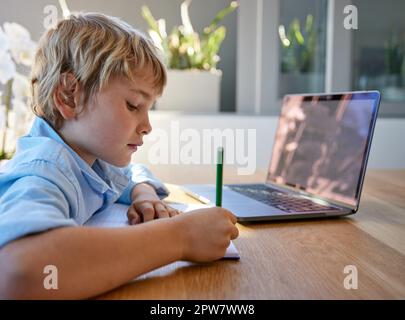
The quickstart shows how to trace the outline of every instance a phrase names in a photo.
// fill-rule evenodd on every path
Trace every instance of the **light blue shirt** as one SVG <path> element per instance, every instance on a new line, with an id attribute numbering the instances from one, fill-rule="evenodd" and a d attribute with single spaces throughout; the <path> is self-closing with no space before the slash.
<path id="1" fill-rule="evenodd" d="M 162 183 L 156 179 L 146 167 L 136 164 L 123 168 L 116 167 L 101 160 L 96 160 L 91 168 L 73 149 L 68 146 L 51 126 L 44 119 L 36 118 L 29 134 L 18 140 L 16 156 L 0 168 L 0 248 L 11 241 L 26 235 L 60 227 L 83 225 L 92 215 L 114 203 L 131 204 L 131 190 L 137 183 L 146 182 L 154 187 L 159 197 L 163 198 L 168 195 L 168 191 Z"/>

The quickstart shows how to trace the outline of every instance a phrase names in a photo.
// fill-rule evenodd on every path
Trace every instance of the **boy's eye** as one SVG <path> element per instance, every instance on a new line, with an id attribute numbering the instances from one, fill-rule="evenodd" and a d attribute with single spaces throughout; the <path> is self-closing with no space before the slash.
<path id="1" fill-rule="evenodd" d="M 139 109 L 138 107 L 133 105 L 127 101 L 126 104 L 127 102 L 127 108 L 131 111 L 135 111 Z"/>

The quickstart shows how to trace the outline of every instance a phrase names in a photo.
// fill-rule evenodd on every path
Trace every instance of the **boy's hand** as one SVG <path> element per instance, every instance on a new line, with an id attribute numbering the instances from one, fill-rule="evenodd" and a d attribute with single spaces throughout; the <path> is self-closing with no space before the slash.
<path id="1" fill-rule="evenodd" d="M 211 208 L 194 210 L 173 219 L 180 223 L 180 227 L 178 229 L 178 233 L 182 239 L 181 243 L 183 244 L 182 251 L 182 260 L 198 262 L 204 262 L 216 260 L 223 257 L 230 242 L 232 240 L 238 237 L 239 232 L 236 226 L 237 220 L 235 216 L 229 211 L 223 208 L 215 207 Z"/>
<path id="2" fill-rule="evenodd" d="M 133 201 L 127 212 L 128 220 L 130 224 L 136 224 L 153 220 L 153 219 L 164 218 L 172 217 L 177 215 L 181 212 L 177 210 L 164 203 L 157 195 L 152 187 L 148 185 L 144 184 L 140 184 L 135 187 L 132 194 L 132 199 Z"/>

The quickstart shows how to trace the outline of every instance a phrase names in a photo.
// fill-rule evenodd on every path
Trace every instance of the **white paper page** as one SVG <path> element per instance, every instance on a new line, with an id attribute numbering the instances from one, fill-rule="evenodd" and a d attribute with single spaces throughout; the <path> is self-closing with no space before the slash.
<path id="1" fill-rule="evenodd" d="M 126 205 L 116 203 L 112 205 L 106 209 L 92 216 L 84 225 L 87 226 L 110 227 L 120 227 L 129 226 L 127 215 L 128 206 Z M 186 212 L 198 209 L 211 207 L 210 206 L 197 204 L 170 204 L 170 206 L 176 209 L 181 211 Z M 225 253 L 224 258 L 229 259 L 239 259 L 240 257 L 237 250 L 232 241 L 231 242 Z"/>
<path id="2" fill-rule="evenodd" d="M 126 205 L 116 203 L 104 210 L 99 212 L 91 217 L 84 225 L 88 226 L 109 227 L 118 227 L 129 226 L 127 215 L 128 206 Z"/>

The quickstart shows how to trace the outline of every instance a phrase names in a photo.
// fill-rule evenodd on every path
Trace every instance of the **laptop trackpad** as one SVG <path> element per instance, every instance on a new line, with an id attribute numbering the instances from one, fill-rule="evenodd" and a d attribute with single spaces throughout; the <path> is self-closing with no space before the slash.
<path id="1" fill-rule="evenodd" d="M 287 213 L 279 209 L 270 206 L 255 200 L 232 190 L 226 186 L 223 186 L 222 207 L 228 209 L 238 217 L 256 217 L 278 215 L 283 215 Z M 195 193 L 207 198 L 214 204 L 216 199 L 216 190 L 214 185 L 185 185 L 186 188 Z"/>

